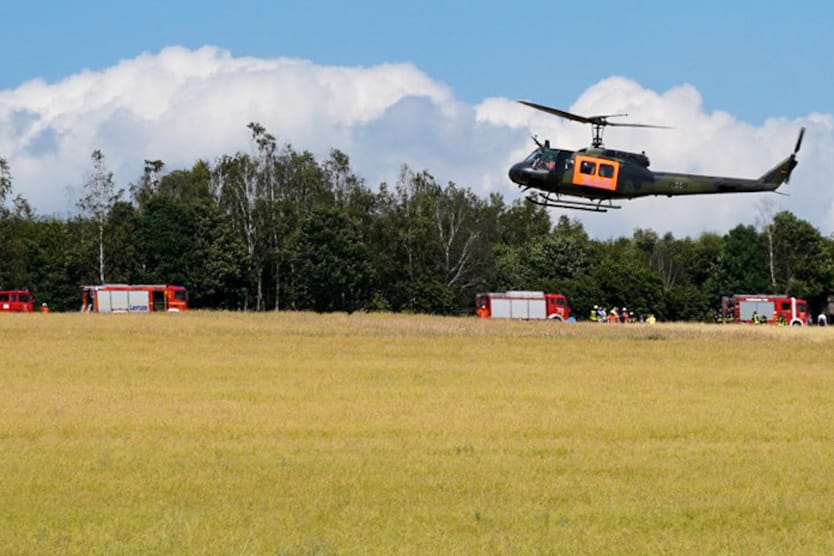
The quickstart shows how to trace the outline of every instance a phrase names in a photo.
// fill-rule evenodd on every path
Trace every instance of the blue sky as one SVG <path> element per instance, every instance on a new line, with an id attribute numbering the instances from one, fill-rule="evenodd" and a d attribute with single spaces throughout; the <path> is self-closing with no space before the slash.
<path id="1" fill-rule="evenodd" d="M 325 65 L 372 65 L 388 62 L 410 62 L 453 89 L 458 98 L 473 103 L 489 97 L 528 98 L 559 106 L 569 104 L 590 84 L 612 75 L 623 75 L 657 91 L 683 83 L 694 83 L 703 95 L 706 109 L 724 109 L 754 124 L 774 115 L 794 116 L 816 111 L 831 112 L 834 98 L 834 5 L 830 2 L 712 1 L 686 2 L 528 2 L 452 2 L 234 1 L 61 2 L 36 0 L 31 2 L 5 2 L 3 31 L 0 35 L 3 69 L 0 88 L 8 88 L 38 76 L 52 82 L 85 68 L 101 69 L 145 51 L 158 51 L 167 46 L 220 46 L 236 56 L 301 57 Z"/>
<path id="2" fill-rule="evenodd" d="M 218 118 L 211 91 L 225 91 L 229 120 L 243 130 L 238 137 L 245 148 L 245 119 L 260 118 L 285 141 L 323 156 L 333 146 L 345 149 L 370 182 L 391 178 L 400 163 L 431 170 L 440 179 L 513 195 L 504 166 L 530 148 L 529 133 L 543 134 L 573 149 L 587 143 L 587 129 L 518 111 L 508 103 L 520 97 L 574 111 L 584 108 L 592 113 L 626 110 L 682 130 L 673 135 L 605 135 L 611 146 L 648 150 L 658 169 L 758 176 L 790 150 L 799 126 L 810 126 L 803 153 L 795 177 L 810 193 L 817 175 L 830 170 L 834 100 L 834 5 L 827 2 L 546 2 L 386 2 L 148 1 L 140 3 L 91 1 L 75 2 L 4 2 L 0 52 L 0 127 L 0 154 L 11 162 L 16 185 L 42 212 L 59 211 L 73 204 L 55 205 L 56 189 L 70 190 L 82 181 L 81 168 L 56 162 L 102 147 L 125 183 L 131 179 L 143 156 L 164 156 L 167 162 L 187 164 L 191 155 L 210 158 L 230 143 L 186 149 L 153 133 L 155 126 L 170 126 L 185 98 L 198 98 Z M 271 97 L 273 104 L 264 108 L 250 92 L 257 84 L 241 77 L 260 64 L 289 57 L 307 61 L 303 68 L 272 68 L 268 83 L 278 90 L 286 83 L 303 83 Z M 644 221 L 657 205 L 648 204 L 627 218 L 576 214 L 592 232 L 605 235 Z M 747 205 L 734 199 L 721 221 L 656 224 L 678 234 L 722 229 L 737 222 Z M 834 232 L 834 193 L 814 212 L 812 198 L 787 201 L 786 207 Z M 233 78 L 173 89 L 179 67 L 183 76 L 198 65 L 205 74 L 242 72 Z M 354 95 L 342 98 L 332 84 L 343 77 L 340 67 L 351 69 L 343 85 Z M 45 81 L 45 87 L 33 89 L 22 86 L 35 78 Z M 40 168 L 46 163 L 64 170 L 47 176 Z M 298 95 L 298 87 L 311 87 L 308 95 Z M 309 114 L 307 122 L 298 122 L 298 113 Z M 218 124 L 217 134 L 231 133 Z"/>

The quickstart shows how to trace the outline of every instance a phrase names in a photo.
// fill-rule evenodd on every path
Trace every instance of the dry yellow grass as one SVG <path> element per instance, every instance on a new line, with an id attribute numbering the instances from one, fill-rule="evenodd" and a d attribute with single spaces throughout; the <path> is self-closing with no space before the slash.
<path id="1" fill-rule="evenodd" d="M 192 313 L 175 315 L 1 315 L 2 363 L 0 378 L 0 553 L 379 554 L 834 553 L 834 329 L 691 325 L 619 326 L 380 315 Z"/>

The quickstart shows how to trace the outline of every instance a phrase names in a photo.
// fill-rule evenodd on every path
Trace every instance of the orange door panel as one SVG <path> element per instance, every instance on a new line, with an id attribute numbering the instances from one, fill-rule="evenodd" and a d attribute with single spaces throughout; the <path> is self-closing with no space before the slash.
<path id="1" fill-rule="evenodd" d="M 612 191 L 616 190 L 620 162 L 578 155 L 575 158 L 572 182 L 575 185 L 607 190 Z"/>

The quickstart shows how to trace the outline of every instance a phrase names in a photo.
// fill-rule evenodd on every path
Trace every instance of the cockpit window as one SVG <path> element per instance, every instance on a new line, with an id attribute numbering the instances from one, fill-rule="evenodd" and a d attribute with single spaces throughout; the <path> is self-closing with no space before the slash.
<path id="1" fill-rule="evenodd" d="M 580 166 L 580 173 L 590 175 L 594 175 L 596 172 L 596 164 L 592 162 L 582 160 Z"/>
<path id="2" fill-rule="evenodd" d="M 538 149 L 529 155 L 525 160 L 532 168 L 539 169 L 553 170 L 561 163 L 559 159 L 561 151 L 549 149 Z"/>
<path id="3" fill-rule="evenodd" d="M 525 159 L 525 162 L 529 162 L 532 163 L 540 157 L 541 153 L 542 152 L 538 149 L 534 151 Z"/>

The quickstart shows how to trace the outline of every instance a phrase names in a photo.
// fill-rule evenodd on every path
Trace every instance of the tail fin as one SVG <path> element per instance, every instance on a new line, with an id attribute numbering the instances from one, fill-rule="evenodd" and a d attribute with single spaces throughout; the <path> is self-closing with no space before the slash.
<path id="1" fill-rule="evenodd" d="M 789 182 L 791 173 L 798 163 L 796 159 L 796 155 L 800 149 L 805 130 L 803 127 L 800 131 L 798 139 L 793 153 L 764 175 L 759 180 L 770 186 L 769 190 L 775 190 L 784 183 Z"/>

